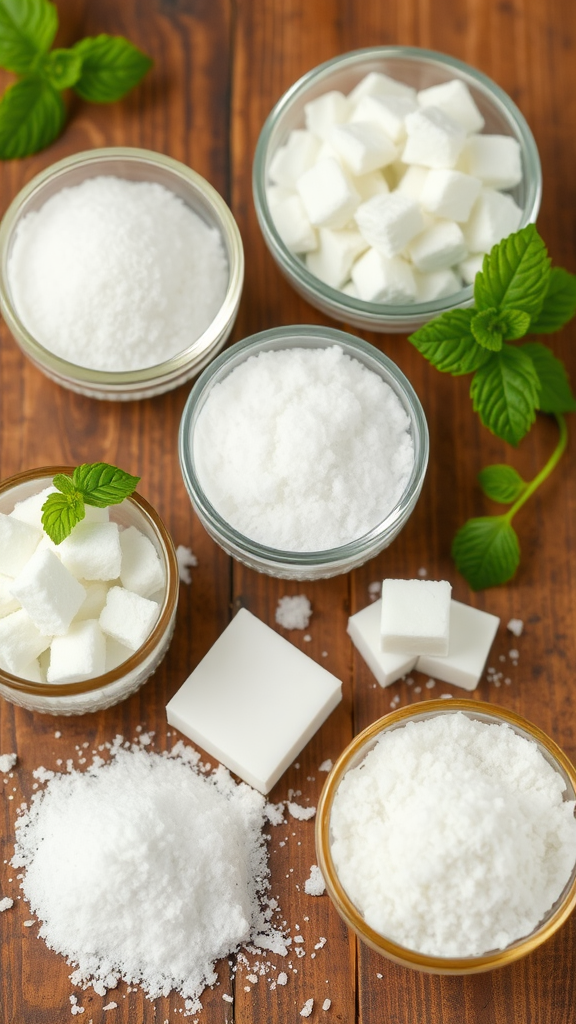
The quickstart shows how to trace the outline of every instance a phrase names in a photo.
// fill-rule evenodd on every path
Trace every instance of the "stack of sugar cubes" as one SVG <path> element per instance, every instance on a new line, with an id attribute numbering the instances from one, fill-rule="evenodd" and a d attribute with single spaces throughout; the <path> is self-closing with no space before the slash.
<path id="1" fill-rule="evenodd" d="M 336 91 L 327 92 L 305 105 L 305 129 L 294 129 L 269 162 L 267 196 L 270 212 L 278 233 L 291 253 L 304 257 L 308 271 L 330 286 L 365 301 L 398 305 L 426 302 L 449 296 L 474 280 L 484 256 L 498 241 L 519 228 L 523 212 L 506 190 L 516 187 L 523 177 L 520 144 L 508 135 L 480 134 L 485 122 L 465 83 L 456 79 L 418 91 L 381 73 L 371 72 L 346 96 Z"/>
<path id="2" fill-rule="evenodd" d="M 473 691 L 479 682 L 500 621 L 498 617 L 451 599 L 451 586 L 447 581 L 385 579 L 382 585 L 382 598 L 349 618 L 348 632 L 354 644 L 381 686 L 385 687 L 415 669 L 439 680 Z"/>
<path id="3" fill-rule="evenodd" d="M 48 495 L 56 489 L 50 487 L 16 504 L 10 515 L 0 513 L 0 669 L 33 682 L 61 683 L 78 682 L 98 676 L 117 667 L 144 643 L 158 619 L 165 588 L 164 571 L 154 545 L 143 533 L 134 527 L 123 528 L 109 519 L 109 510 L 86 506 L 85 517 L 62 543 L 56 546 L 42 530 L 41 509 Z"/>

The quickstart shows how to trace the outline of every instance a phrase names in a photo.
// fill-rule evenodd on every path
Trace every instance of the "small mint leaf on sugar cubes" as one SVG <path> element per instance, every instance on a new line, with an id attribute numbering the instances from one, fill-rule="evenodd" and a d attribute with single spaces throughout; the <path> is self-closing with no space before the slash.
<path id="1" fill-rule="evenodd" d="M 518 567 L 520 559 L 520 549 L 517 535 L 506 516 L 491 516 L 469 519 L 457 533 L 452 544 L 452 555 L 459 570 L 474 590 L 478 590 L 504 583 L 513 577 Z"/>
<path id="2" fill-rule="evenodd" d="M 47 0 L 0 0 L 0 66 L 17 74 L 25 74 L 33 69 L 39 54 L 47 52 L 53 43 L 58 25 L 58 17 L 55 5 Z"/>
<path id="3" fill-rule="evenodd" d="M 82 71 L 79 79 L 75 85 L 75 91 L 84 99 L 92 102 L 105 103 L 113 102 L 121 98 L 140 81 L 153 64 L 151 59 L 125 38 L 102 34 L 96 37 L 83 39 L 74 46 L 73 50 L 82 60 Z"/>
<path id="4" fill-rule="evenodd" d="M 548 287 L 542 308 L 537 318 L 532 324 L 532 333 L 551 333 L 557 331 L 573 317 L 576 311 L 576 275 L 572 274 L 560 267 L 552 267 L 550 274 Z"/>
<path id="5" fill-rule="evenodd" d="M 490 352 L 478 345 L 470 327 L 476 312 L 472 309 L 449 311 L 425 325 L 414 333 L 408 339 L 433 366 L 440 371 L 458 376 L 473 372 L 485 364 L 490 358 Z"/>
<path id="6" fill-rule="evenodd" d="M 512 234 L 496 245 L 484 260 L 482 270 L 476 277 L 474 287 L 475 306 L 478 311 L 494 308 L 504 308 L 524 311 L 532 319 L 539 315 L 547 293 L 550 274 L 550 262 L 545 244 L 532 223 Z"/>
<path id="7" fill-rule="evenodd" d="M 73 529 L 85 516 L 84 500 L 75 493 L 54 493 L 49 495 L 42 507 L 42 525 L 46 533 L 57 546 L 69 536 Z"/>
<path id="8" fill-rule="evenodd" d="M 527 485 L 518 472 L 512 467 L 505 464 L 496 464 L 484 468 L 478 475 L 478 479 L 483 492 L 491 500 L 504 504 L 509 504 L 516 501 L 524 492 Z"/>
<path id="9" fill-rule="evenodd" d="M 470 391 L 474 410 L 478 413 L 483 424 L 495 435 L 516 446 L 525 435 L 534 421 L 539 402 L 540 383 L 536 369 L 528 354 L 520 349 L 506 344 L 500 352 L 491 354 L 490 361 L 477 372 L 473 378 Z"/>
<path id="10" fill-rule="evenodd" d="M 113 504 L 119 504 L 134 491 L 141 477 L 133 476 L 115 466 L 104 463 L 96 463 L 94 464 L 84 464 L 74 470 L 72 481 L 75 487 L 82 495 L 85 502 L 90 505 L 103 508 Z"/>
<path id="11" fill-rule="evenodd" d="M 527 343 L 522 346 L 522 351 L 530 357 L 536 369 L 540 381 L 541 387 L 539 398 L 539 411 L 552 414 L 576 411 L 576 400 L 571 389 L 567 373 L 563 363 L 557 358 L 553 354 L 547 346 L 537 342 Z"/>

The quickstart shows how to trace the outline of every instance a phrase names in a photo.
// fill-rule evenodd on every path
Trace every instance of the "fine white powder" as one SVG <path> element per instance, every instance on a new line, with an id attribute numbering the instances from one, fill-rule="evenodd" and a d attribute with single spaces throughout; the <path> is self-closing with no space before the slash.
<path id="1" fill-rule="evenodd" d="M 301 630 L 307 628 L 312 614 L 312 608 L 309 599 L 304 595 L 298 595 L 294 596 L 285 596 L 279 599 L 275 614 L 275 620 L 279 625 L 288 630 L 296 629 Z"/>
<path id="2" fill-rule="evenodd" d="M 78 365 L 106 371 L 127 371 L 159 364 L 190 346 L 211 323 L 223 302 L 228 282 L 228 267 L 220 231 L 209 226 L 172 191 L 157 183 L 129 181 L 105 176 L 87 179 L 82 184 L 59 191 L 37 211 L 29 213 L 18 226 L 8 266 L 8 278 L 16 310 L 30 333 L 47 349 Z"/>
<path id="3" fill-rule="evenodd" d="M 221 516 L 239 532 L 262 544 L 289 551 L 318 551 L 336 547 L 363 536 L 385 519 L 403 494 L 412 471 L 414 456 L 409 417 L 394 391 L 378 376 L 335 345 L 317 349 L 292 349 L 262 352 L 246 360 L 213 388 L 199 414 L 194 433 L 194 455 L 198 477 L 205 494 Z"/>
<path id="4" fill-rule="evenodd" d="M 370 926 L 401 945 L 426 954 L 447 957 L 475 956 L 504 947 L 531 932 L 559 897 L 576 862 L 576 825 L 573 802 L 563 801 L 564 781 L 531 741 L 521 737 L 506 725 L 486 724 L 454 712 L 386 732 L 360 765 L 345 775 L 336 794 L 331 817 L 332 855 L 341 883 Z"/>

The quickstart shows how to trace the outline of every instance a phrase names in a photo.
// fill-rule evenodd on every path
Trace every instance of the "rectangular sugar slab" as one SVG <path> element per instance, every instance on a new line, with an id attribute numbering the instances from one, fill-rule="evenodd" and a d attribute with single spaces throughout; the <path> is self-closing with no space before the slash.
<path id="1" fill-rule="evenodd" d="M 382 651 L 380 630 L 381 622 L 381 600 L 378 600 L 349 618 L 347 629 L 354 645 L 382 688 L 391 684 L 412 670 L 416 664 L 417 657 L 411 654 L 393 653 L 386 653 Z"/>
<path id="2" fill-rule="evenodd" d="M 416 655 L 430 654 L 446 656 L 449 651 L 450 608 L 451 586 L 447 581 L 385 579 L 382 588 L 382 618 L 381 623 L 382 651 Z"/>
<path id="3" fill-rule="evenodd" d="M 341 699 L 341 682 L 245 609 L 241 609 L 200 663 L 166 706 L 168 723 L 179 730 L 260 792 L 266 795 Z"/>
<path id="4" fill-rule="evenodd" d="M 471 691 L 477 687 L 481 676 L 500 621 L 499 617 L 453 600 L 450 602 L 450 639 L 448 656 L 443 657 L 424 655 L 418 658 L 416 666 L 417 670 L 444 682 L 450 683 Z"/>

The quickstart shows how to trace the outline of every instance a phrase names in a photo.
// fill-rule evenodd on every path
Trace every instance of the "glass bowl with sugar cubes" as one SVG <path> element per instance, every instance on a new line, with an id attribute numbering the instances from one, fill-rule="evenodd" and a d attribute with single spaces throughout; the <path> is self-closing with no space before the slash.
<path id="1" fill-rule="evenodd" d="M 67 467 L 43 467 L 18 474 L 0 483 L 0 696 L 30 710 L 59 715 L 84 714 L 114 705 L 140 688 L 157 668 L 167 652 L 174 631 L 179 587 L 178 567 L 173 542 L 158 513 L 139 495 L 133 492 L 120 503 L 104 508 L 85 505 L 85 516 L 62 542 L 56 545 L 43 529 L 41 509 L 49 494 L 57 492 L 52 482 L 56 474 L 71 474 Z"/>
<path id="2" fill-rule="evenodd" d="M 452 975 L 475 974 L 508 965 L 527 955 L 555 934 L 576 906 L 576 769 L 556 743 L 539 728 L 510 710 L 470 699 L 429 700 L 401 708 L 372 723 L 351 742 L 338 759 L 325 783 L 316 811 L 316 856 L 331 900 L 344 922 L 372 949 L 400 965 L 428 973 Z"/>
<path id="3" fill-rule="evenodd" d="M 308 72 L 287 91 L 272 110 L 260 134 L 253 165 L 253 195 L 263 237 L 279 268 L 301 295 L 327 315 L 355 326 L 382 332 L 410 332 L 446 310 L 471 305 L 474 281 L 485 253 L 507 235 L 537 218 L 541 199 L 542 177 L 537 147 L 525 119 L 510 97 L 483 73 L 449 56 L 417 48 L 391 46 L 365 49 L 341 55 Z"/>

